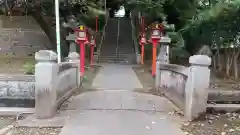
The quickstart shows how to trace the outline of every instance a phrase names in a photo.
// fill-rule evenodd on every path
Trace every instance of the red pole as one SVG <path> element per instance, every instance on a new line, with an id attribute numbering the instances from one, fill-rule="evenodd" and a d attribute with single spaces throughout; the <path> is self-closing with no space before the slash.
<path id="1" fill-rule="evenodd" d="M 98 16 L 96 16 L 96 32 L 98 32 Z"/>
<path id="2" fill-rule="evenodd" d="M 152 43 L 153 43 L 152 57 L 152 76 L 155 76 L 156 72 L 156 51 L 157 41 L 155 40 L 154 39 Z"/>
<path id="3" fill-rule="evenodd" d="M 85 69 L 84 70 L 85 64 L 84 66 L 85 62 L 85 46 L 84 42 L 80 42 L 80 75 L 83 76 L 84 75 L 84 71 Z"/>
<path id="4" fill-rule="evenodd" d="M 90 47 L 91 51 L 90 49 L 91 53 L 90 60 L 90 64 L 93 64 L 93 60 L 94 54 L 93 56 L 94 52 L 94 45 L 91 45 L 91 49 Z"/>
<path id="5" fill-rule="evenodd" d="M 144 44 L 142 42 L 141 47 L 141 64 L 144 64 Z"/>

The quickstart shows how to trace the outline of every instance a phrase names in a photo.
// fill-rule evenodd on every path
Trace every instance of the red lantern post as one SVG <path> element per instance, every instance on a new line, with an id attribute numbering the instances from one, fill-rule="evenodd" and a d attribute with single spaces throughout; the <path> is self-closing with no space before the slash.
<path id="1" fill-rule="evenodd" d="M 146 43 L 146 37 L 144 32 L 141 37 L 140 43 L 141 49 L 141 64 L 144 64 L 144 46 Z"/>
<path id="2" fill-rule="evenodd" d="M 157 44 L 159 43 L 161 36 L 161 29 L 158 24 L 157 24 L 155 28 L 152 29 L 151 39 L 152 45 L 153 43 L 152 56 L 152 75 L 155 76 L 156 72 L 156 62 L 157 48 Z"/>
<path id="3" fill-rule="evenodd" d="M 85 44 L 86 44 L 88 40 L 87 37 L 87 33 L 85 28 L 83 27 L 85 26 L 80 26 L 78 30 L 77 28 L 75 31 L 76 36 L 77 35 L 76 43 L 80 45 L 80 75 L 82 76 L 84 75 L 85 59 Z"/>
<path id="4" fill-rule="evenodd" d="M 92 35 L 90 45 L 90 56 L 91 54 L 90 59 L 90 64 L 93 64 L 94 52 L 94 47 L 96 46 L 96 42 L 94 37 Z"/>

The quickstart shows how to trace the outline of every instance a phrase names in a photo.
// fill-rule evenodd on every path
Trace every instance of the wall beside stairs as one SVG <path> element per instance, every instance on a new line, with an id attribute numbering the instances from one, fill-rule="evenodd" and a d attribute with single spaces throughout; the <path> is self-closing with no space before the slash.
<path id="1" fill-rule="evenodd" d="M 26 16 L 15 16 L 11 18 L 10 18 L 6 16 L 0 16 L 0 49 L 1 47 L 0 53 L 8 53 L 10 56 L 10 53 L 18 55 L 28 56 L 26 55 L 34 53 L 37 51 L 41 49 L 43 49 L 47 46 L 51 44 L 47 36 L 43 30 L 41 28 L 33 17 L 29 16 L 25 17 Z"/>

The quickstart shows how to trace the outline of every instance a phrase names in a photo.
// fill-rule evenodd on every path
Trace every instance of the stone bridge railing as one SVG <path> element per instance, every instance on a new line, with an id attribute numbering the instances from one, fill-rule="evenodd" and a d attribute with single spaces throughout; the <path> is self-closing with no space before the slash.
<path id="1" fill-rule="evenodd" d="M 166 97 L 167 97 L 177 106 L 184 112 L 184 115 L 187 120 L 192 120 L 199 116 L 202 113 L 206 112 L 207 104 L 208 93 L 207 90 L 209 88 L 210 82 L 210 69 L 208 68 L 211 63 L 211 59 L 207 56 L 203 55 L 193 55 L 195 56 L 191 56 L 189 60 L 190 66 L 188 67 L 172 64 L 162 64 L 159 62 L 157 62 L 156 84 L 156 88 L 161 92 L 163 92 Z"/>
<path id="2" fill-rule="evenodd" d="M 37 61 L 37 63 L 35 67 L 35 102 L 36 116 L 39 118 L 48 118 L 54 116 L 56 113 L 57 108 L 68 98 L 78 89 L 80 85 L 79 62 L 79 55 L 75 52 L 70 53 L 69 56 L 69 61 L 67 62 L 57 63 L 57 54 L 51 51 L 45 50 L 41 50 L 35 54 L 35 57 Z"/>

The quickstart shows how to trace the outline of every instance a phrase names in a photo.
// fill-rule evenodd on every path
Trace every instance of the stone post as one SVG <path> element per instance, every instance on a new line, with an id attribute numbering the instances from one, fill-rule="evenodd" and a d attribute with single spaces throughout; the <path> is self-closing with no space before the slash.
<path id="1" fill-rule="evenodd" d="M 76 74 L 77 78 L 78 87 L 80 87 L 81 78 L 80 73 L 80 57 L 78 53 L 76 52 L 70 52 L 68 56 L 69 60 L 69 62 L 73 62 L 76 63 L 77 67 L 77 72 L 76 70 L 77 76 Z"/>
<path id="2" fill-rule="evenodd" d="M 157 60 L 156 65 L 156 72 L 155 85 L 156 90 L 158 91 L 161 83 L 161 77 L 160 64 L 161 64 L 159 60 Z"/>
<path id="3" fill-rule="evenodd" d="M 57 55 L 55 52 L 47 50 L 39 50 L 41 51 L 35 53 L 35 58 L 37 62 L 35 66 L 35 101 L 36 117 L 42 119 L 46 118 L 50 118 L 54 116 L 56 112 L 56 108 L 54 107 L 56 103 L 57 96 L 56 89 L 56 84 L 58 72 Z"/>
<path id="4" fill-rule="evenodd" d="M 72 42 L 71 41 L 70 46 L 69 52 L 76 52 L 77 51 L 76 46 L 78 45 L 74 42 Z"/>
<path id="5" fill-rule="evenodd" d="M 66 38 L 66 40 L 70 42 L 69 51 L 70 52 L 76 52 L 76 48 L 77 44 L 76 45 L 75 41 L 77 37 L 75 34 L 73 34 L 69 33 L 69 34 Z"/>
<path id="6" fill-rule="evenodd" d="M 207 88 L 209 88 L 210 82 L 210 71 L 209 67 L 211 63 L 211 58 L 205 55 L 195 55 L 190 57 L 189 62 L 192 65 L 189 67 L 189 71 L 188 78 L 186 83 L 185 92 L 185 107 L 184 114 L 186 119 L 190 121 L 194 119 L 199 116 L 199 114 L 207 112 L 206 111 L 207 105 L 207 101 L 208 95 Z"/>
<path id="7" fill-rule="evenodd" d="M 160 48 L 159 53 L 157 57 L 156 66 L 156 72 L 155 87 L 157 90 L 160 87 L 161 83 L 161 78 L 160 65 L 163 64 L 169 64 L 169 44 L 171 43 L 171 39 L 168 37 L 161 37 L 160 44 Z"/>

